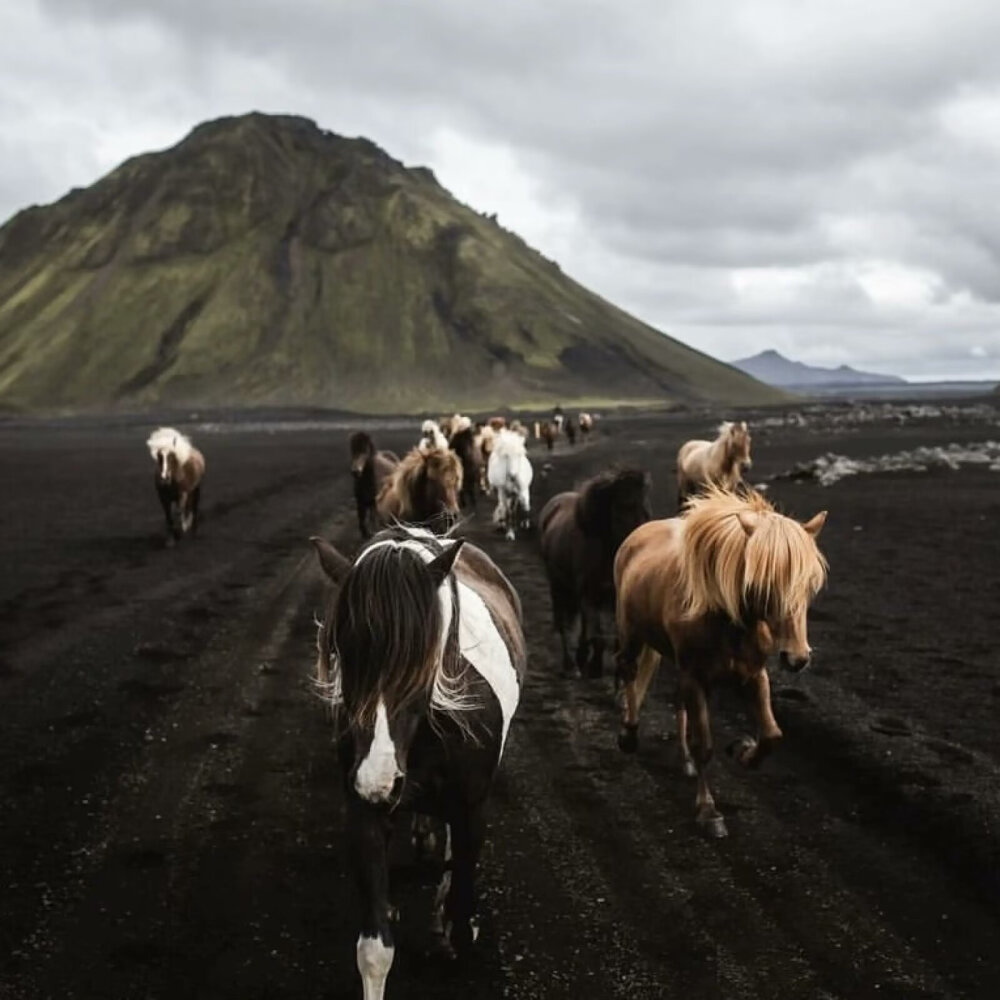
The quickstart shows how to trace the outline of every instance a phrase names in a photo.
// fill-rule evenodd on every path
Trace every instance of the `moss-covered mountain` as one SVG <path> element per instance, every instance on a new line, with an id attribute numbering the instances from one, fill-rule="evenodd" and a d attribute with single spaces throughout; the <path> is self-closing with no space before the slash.
<path id="1" fill-rule="evenodd" d="M 193 405 L 313 404 L 360 411 L 383 412 L 622 400 L 766 402 L 780 395 L 751 378 L 661 334 L 584 289 L 512 233 L 455 200 L 426 169 L 408 169 L 367 140 L 339 138 L 303 118 L 254 114 L 204 123 L 173 149 L 132 158 L 89 188 L 71 192 L 55 204 L 23 210 L 0 228 L 0 405 L 28 410 Z"/>

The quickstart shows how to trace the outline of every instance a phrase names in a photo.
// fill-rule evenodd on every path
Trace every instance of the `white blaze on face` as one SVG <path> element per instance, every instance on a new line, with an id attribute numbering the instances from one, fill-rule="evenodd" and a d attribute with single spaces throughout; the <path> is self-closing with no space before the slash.
<path id="1" fill-rule="evenodd" d="M 360 797 L 373 803 L 385 802 L 390 799 L 395 781 L 403 775 L 397 764 L 396 751 L 390 734 L 387 715 L 384 703 L 381 699 L 377 707 L 373 737 L 367 754 L 358 767 L 355 779 L 355 788 Z"/>
<path id="2" fill-rule="evenodd" d="M 379 936 L 370 938 L 362 935 L 358 939 L 356 952 L 358 969 L 362 978 L 364 1000 L 381 1000 L 384 996 L 386 979 L 393 963 L 394 947 L 385 945 Z"/>

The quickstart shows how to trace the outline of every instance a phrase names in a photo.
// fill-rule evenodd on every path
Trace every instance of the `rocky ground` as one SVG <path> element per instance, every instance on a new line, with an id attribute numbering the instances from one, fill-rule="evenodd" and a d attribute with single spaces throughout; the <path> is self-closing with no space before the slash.
<path id="1" fill-rule="evenodd" d="M 830 509 L 821 541 L 831 565 L 829 586 L 810 614 L 815 664 L 804 676 L 774 675 L 776 713 L 787 740 L 759 773 L 746 774 L 724 756 L 717 765 L 717 798 L 731 828 L 728 840 L 706 841 L 692 823 L 693 788 L 678 772 L 665 678 L 651 696 L 637 757 L 624 757 L 616 747 L 618 710 L 611 682 L 561 678 L 536 539 L 508 543 L 491 532 L 484 504 L 464 531 L 493 554 L 520 591 L 525 606 L 531 670 L 497 786 L 481 873 L 483 931 L 475 958 L 452 966 L 425 957 L 431 879 L 400 844 L 393 884 L 402 915 L 390 998 L 992 997 L 1000 994 L 1000 661 L 995 646 L 1000 595 L 1000 474 L 985 463 L 857 473 L 829 485 L 780 476 L 827 453 L 858 460 L 956 444 L 962 450 L 1000 438 L 994 407 L 962 403 L 930 413 L 829 406 L 748 416 L 754 433 L 754 480 L 795 517 Z M 253 422 L 188 425 L 208 459 L 202 533 L 173 550 L 164 549 L 143 423 L 0 424 L 0 704 L 0 886 L 0 998 L 359 997 L 351 891 L 344 865 L 342 805 L 329 727 L 308 680 L 324 586 L 306 539 L 319 531 L 351 552 L 357 547 L 346 458 L 347 426 Z M 689 415 L 602 422 L 593 442 L 549 456 L 536 449 L 536 504 L 615 460 L 642 464 L 654 474 L 656 514 L 673 513 L 672 465 L 677 445 L 718 421 Z M 737 700 L 723 696 L 716 717 L 719 746 L 746 725 Z M 415 434 L 394 427 L 378 437 L 381 446 L 403 448 Z"/>

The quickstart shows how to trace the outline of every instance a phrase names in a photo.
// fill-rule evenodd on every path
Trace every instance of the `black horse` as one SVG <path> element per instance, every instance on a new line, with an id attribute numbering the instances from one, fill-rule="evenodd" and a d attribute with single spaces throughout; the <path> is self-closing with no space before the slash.
<path id="1" fill-rule="evenodd" d="M 480 464 L 477 460 L 477 450 L 475 440 L 476 430 L 467 419 L 459 430 L 453 432 L 449 441 L 449 448 L 455 452 L 461 462 L 463 473 L 462 485 L 459 495 L 459 500 L 461 508 L 470 508 L 474 513 L 477 506 L 477 498 L 480 476 Z"/>
<path id="2" fill-rule="evenodd" d="M 539 523 L 541 548 L 551 592 L 555 626 L 561 637 L 564 669 L 568 674 L 578 670 L 588 676 L 600 676 L 603 669 L 604 640 L 601 628 L 601 612 L 614 613 L 613 561 L 619 545 L 634 529 L 651 518 L 649 499 L 650 477 L 640 469 L 607 470 L 584 483 L 578 492 L 565 492 L 552 497 L 541 512 Z M 570 654 L 569 633 L 579 618 L 580 628 L 575 663 Z"/>
<path id="3" fill-rule="evenodd" d="M 377 521 L 376 502 L 379 491 L 382 485 L 389 477 L 399 463 L 398 457 L 391 451 L 376 451 L 371 437 L 365 432 L 360 431 L 353 434 L 350 440 L 351 470 L 354 481 L 354 491 L 359 529 L 363 539 L 369 538 Z"/>

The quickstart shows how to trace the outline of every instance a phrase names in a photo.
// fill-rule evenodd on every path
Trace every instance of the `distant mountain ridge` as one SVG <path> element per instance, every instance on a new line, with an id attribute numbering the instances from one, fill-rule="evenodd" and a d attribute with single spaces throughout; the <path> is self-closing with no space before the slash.
<path id="1" fill-rule="evenodd" d="M 173 148 L 132 158 L 87 189 L 75 189 L 54 204 L 22 210 L 0 228 L 0 408 L 19 410 L 139 409 L 167 406 L 317 406 L 372 413 L 630 402 L 749 404 L 779 401 L 785 394 L 655 330 L 585 289 L 495 220 L 456 201 L 426 168 L 407 168 L 369 140 L 342 138 L 301 117 L 254 114 L 202 123 Z"/>
<path id="2" fill-rule="evenodd" d="M 772 349 L 763 351 L 753 356 L 731 362 L 732 366 L 772 386 L 790 389 L 816 387 L 895 385 L 906 385 L 906 380 L 898 376 L 860 371 L 844 364 L 836 368 L 812 366 L 786 358 L 777 351 Z"/>

